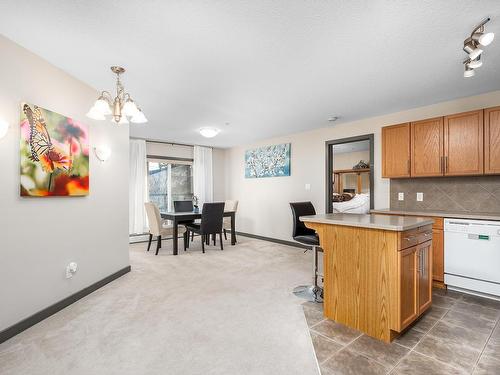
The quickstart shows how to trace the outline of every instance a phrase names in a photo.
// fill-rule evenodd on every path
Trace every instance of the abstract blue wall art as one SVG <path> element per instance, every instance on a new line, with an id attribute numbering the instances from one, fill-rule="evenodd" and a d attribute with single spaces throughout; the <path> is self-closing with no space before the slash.
<path id="1" fill-rule="evenodd" d="M 279 177 L 284 176 L 290 176 L 290 157 L 291 143 L 286 144 L 272 145 L 245 151 L 245 178 Z"/>

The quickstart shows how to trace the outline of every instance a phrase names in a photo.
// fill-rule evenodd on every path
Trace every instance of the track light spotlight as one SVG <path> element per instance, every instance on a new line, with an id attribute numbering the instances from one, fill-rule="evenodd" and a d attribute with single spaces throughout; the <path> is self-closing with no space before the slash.
<path id="1" fill-rule="evenodd" d="M 465 69 L 464 73 L 464 77 L 472 77 L 476 74 L 474 70 L 482 66 L 481 56 L 483 52 L 483 47 L 489 45 L 493 41 L 494 37 L 494 33 L 490 32 L 486 33 L 484 29 L 485 24 L 490 21 L 490 18 L 485 18 L 479 25 L 475 27 L 471 34 L 471 36 L 465 39 L 463 49 L 468 55 L 468 58 L 463 62 Z"/>
<path id="2" fill-rule="evenodd" d="M 474 69 L 478 68 L 482 66 L 481 55 L 476 58 L 477 59 L 471 60 L 469 59 L 468 63 L 467 61 L 467 66 L 473 69 Z"/>
<path id="3" fill-rule="evenodd" d="M 465 67 L 464 76 L 466 78 L 472 77 L 476 74 L 475 73 L 474 69 L 471 68 L 466 65 Z"/>
<path id="4" fill-rule="evenodd" d="M 473 60 L 477 58 L 483 51 L 482 49 L 478 47 L 474 41 L 473 42 L 472 38 L 469 38 L 464 41 L 464 45 L 463 49 L 469 56 L 471 60 Z"/>
<path id="5" fill-rule="evenodd" d="M 496 35 L 492 32 L 486 33 L 481 32 L 477 32 L 473 34 L 471 38 L 477 43 L 482 46 L 488 46 L 494 39 L 494 35 Z"/>

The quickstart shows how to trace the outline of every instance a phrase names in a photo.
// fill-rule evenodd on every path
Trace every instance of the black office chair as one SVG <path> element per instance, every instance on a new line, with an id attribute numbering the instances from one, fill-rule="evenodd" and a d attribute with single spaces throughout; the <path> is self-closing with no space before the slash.
<path id="1" fill-rule="evenodd" d="M 302 216 L 315 215 L 316 213 L 314 207 L 311 202 L 294 202 L 290 204 L 293 216 L 293 239 L 300 243 L 311 247 L 313 252 L 313 285 L 304 285 L 296 287 L 293 292 L 296 296 L 315 302 L 323 302 L 323 289 L 318 286 L 318 277 L 323 277 L 318 272 L 318 251 L 324 252 L 319 246 L 319 237 L 313 229 L 307 228 L 303 222 L 298 219 Z"/>
<path id="2" fill-rule="evenodd" d="M 187 200 L 189 201 L 183 200 L 185 201 L 175 201 L 173 202 L 174 206 L 174 212 L 193 212 L 194 208 L 192 200 Z M 191 224 L 194 223 L 194 220 L 183 220 L 185 221 L 180 221 L 179 224 L 184 225 L 186 228 L 187 231 L 187 224 Z M 189 247 L 189 233 L 187 233 L 187 247 Z M 194 233 L 191 233 L 191 241 L 194 241 Z"/>
<path id="3" fill-rule="evenodd" d="M 220 244 L 221 250 L 223 250 L 223 245 L 222 236 L 223 226 L 224 202 L 220 202 L 216 203 L 204 203 L 203 205 L 200 224 L 194 223 L 185 225 L 189 232 L 200 234 L 202 239 L 202 250 L 205 254 L 205 243 L 209 244 L 211 235 L 213 236 L 214 246 L 216 243 L 216 234 L 219 234 Z"/>

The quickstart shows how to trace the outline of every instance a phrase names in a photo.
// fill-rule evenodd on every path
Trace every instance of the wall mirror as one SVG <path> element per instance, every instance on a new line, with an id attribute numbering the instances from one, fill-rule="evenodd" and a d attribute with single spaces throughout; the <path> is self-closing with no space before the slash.
<path id="1" fill-rule="evenodd" d="M 327 141 L 326 148 L 326 213 L 349 213 L 360 214 L 369 213 L 369 210 L 374 208 L 374 168 L 373 164 L 374 154 L 374 138 L 373 134 L 359 136 Z"/>

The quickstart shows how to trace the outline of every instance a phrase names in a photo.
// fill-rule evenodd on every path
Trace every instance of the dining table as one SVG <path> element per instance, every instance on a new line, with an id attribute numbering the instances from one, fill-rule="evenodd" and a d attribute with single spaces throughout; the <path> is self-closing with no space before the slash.
<path id="1" fill-rule="evenodd" d="M 173 255 L 178 255 L 178 227 L 181 222 L 189 221 L 192 220 L 201 219 L 202 214 L 198 211 L 189 211 L 187 212 L 161 212 L 161 218 L 167 220 L 172 221 L 173 231 L 172 239 L 173 241 Z M 235 230 L 235 211 L 224 211 L 223 217 L 231 217 L 231 245 L 235 245 L 236 241 Z"/>

